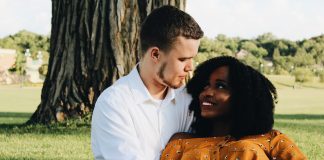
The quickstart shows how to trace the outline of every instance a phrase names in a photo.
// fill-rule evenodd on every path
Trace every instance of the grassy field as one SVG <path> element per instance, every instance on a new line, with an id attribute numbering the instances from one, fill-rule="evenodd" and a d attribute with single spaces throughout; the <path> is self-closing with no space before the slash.
<path id="1" fill-rule="evenodd" d="M 8 86 L 0 86 L 0 112 L 15 112 L 32 113 L 40 102 L 41 88 L 41 86 L 35 87 L 23 87 L 23 88 L 18 85 L 12 85 Z"/>
<path id="2" fill-rule="evenodd" d="M 41 87 L 25 87 L 21 88 L 20 86 L 0 86 L 0 160 L 7 159 L 60 159 L 60 160 L 65 159 L 93 159 L 90 146 L 90 126 L 86 124 L 63 124 L 51 126 L 41 126 L 23 127 L 20 125 L 28 120 L 28 119 L 35 110 L 40 101 Z"/>
<path id="3" fill-rule="evenodd" d="M 46 126 L 40 126 L 24 127 L 18 126 L 27 120 L 31 114 L 29 113 L 0 113 L 0 159 L 72 159 L 93 159 L 90 147 L 90 126 L 82 124 L 76 124 L 68 125 L 66 124 L 54 125 L 50 127 Z"/>
<path id="4" fill-rule="evenodd" d="M 20 127 L 20 125 L 25 122 L 36 108 L 40 101 L 40 95 L 41 87 L 25 87 L 21 88 L 18 86 L 0 86 L 0 159 L 93 159 L 90 146 L 90 126 L 86 124 L 76 124 L 78 123 L 54 125 L 50 127 L 46 126 Z M 310 160 L 320 160 L 324 159 L 324 84 L 316 83 L 302 84 L 294 84 L 293 78 L 285 76 L 268 76 L 275 84 L 278 89 L 279 99 L 276 109 L 275 124 L 275 128 L 288 135 L 293 139 Z"/>

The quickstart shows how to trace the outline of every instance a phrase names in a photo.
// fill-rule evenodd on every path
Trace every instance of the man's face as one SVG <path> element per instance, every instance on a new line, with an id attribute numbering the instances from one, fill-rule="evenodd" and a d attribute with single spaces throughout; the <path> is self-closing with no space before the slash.
<path id="1" fill-rule="evenodd" d="M 188 74 L 189 72 L 193 70 L 193 66 L 192 61 L 193 59 L 197 54 L 200 41 L 199 40 L 191 39 L 187 39 L 184 37 L 180 36 L 178 37 L 177 37 L 171 49 L 166 53 L 160 50 L 161 53 L 156 73 L 157 75 L 157 80 L 159 83 L 172 88 L 177 88 L 181 87 L 184 83 L 185 78 Z"/>

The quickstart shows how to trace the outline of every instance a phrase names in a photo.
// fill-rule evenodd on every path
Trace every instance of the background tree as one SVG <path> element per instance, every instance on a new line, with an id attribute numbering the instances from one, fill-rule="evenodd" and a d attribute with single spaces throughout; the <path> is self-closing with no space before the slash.
<path id="1" fill-rule="evenodd" d="M 14 72 L 19 75 L 24 75 L 25 73 L 25 66 L 26 58 L 24 54 L 26 51 L 26 49 L 29 49 L 32 58 L 36 60 L 38 51 L 41 51 L 43 58 L 43 62 L 47 62 L 48 61 L 49 53 L 49 37 L 30 32 L 25 30 L 22 30 L 17 33 L 0 39 L 0 48 L 2 48 L 15 49 L 17 54 L 16 60 L 15 64 L 11 67 L 9 71 Z"/>
<path id="2" fill-rule="evenodd" d="M 119 78 L 129 72 L 139 59 L 139 34 L 140 24 L 149 13 L 154 9 L 163 5 L 173 5 L 181 9 L 185 8 L 185 0 L 170 0 L 166 1 L 158 0 L 120 0 L 116 1 L 110 0 L 52 0 L 52 26 L 50 44 L 50 56 L 47 75 L 42 89 L 41 102 L 35 112 L 27 123 L 42 123 L 46 124 L 57 121 L 62 121 L 71 118 L 84 118 L 90 116 L 96 100 L 101 92 Z"/>
<path id="3" fill-rule="evenodd" d="M 267 50 L 263 49 L 265 48 L 259 47 L 258 47 L 256 43 L 252 41 L 244 41 L 246 42 L 242 42 L 241 46 L 241 50 L 242 49 L 246 50 L 252 54 L 256 57 L 260 59 L 261 58 L 262 58 L 268 54 Z"/>

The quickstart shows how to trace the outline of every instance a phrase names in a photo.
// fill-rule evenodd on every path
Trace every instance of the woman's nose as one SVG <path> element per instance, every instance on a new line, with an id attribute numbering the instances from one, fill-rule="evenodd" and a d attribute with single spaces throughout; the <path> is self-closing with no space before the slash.
<path id="1" fill-rule="evenodd" d="M 207 86 L 204 88 L 203 94 L 206 96 L 213 96 L 214 94 L 214 92 L 211 87 Z"/>

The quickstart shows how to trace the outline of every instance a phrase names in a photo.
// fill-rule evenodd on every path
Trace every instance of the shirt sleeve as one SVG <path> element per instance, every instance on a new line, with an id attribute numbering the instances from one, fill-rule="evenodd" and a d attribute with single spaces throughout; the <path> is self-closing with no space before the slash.
<path id="1" fill-rule="evenodd" d="M 122 100 L 118 100 L 118 97 L 109 95 L 111 96 L 105 95 L 107 96 L 99 97 L 92 115 L 91 137 L 92 151 L 96 160 L 138 160 L 143 159 L 144 155 L 140 148 L 140 143 L 137 137 L 136 132 L 133 125 L 131 117 Z"/>
<path id="2" fill-rule="evenodd" d="M 182 91 L 183 101 L 184 109 L 184 113 L 182 122 L 184 122 L 183 127 L 184 129 L 181 131 L 187 132 L 191 132 L 190 128 L 194 118 L 194 112 L 189 110 L 189 106 L 192 100 L 192 99 L 191 95 L 187 93 L 187 89 L 185 87 Z"/>
<path id="3" fill-rule="evenodd" d="M 306 157 L 292 140 L 291 140 L 285 135 L 281 133 L 276 133 L 279 135 L 277 135 L 271 140 L 270 147 L 270 153 L 273 159 L 281 159 L 298 160 L 303 160 L 307 159 Z"/>

